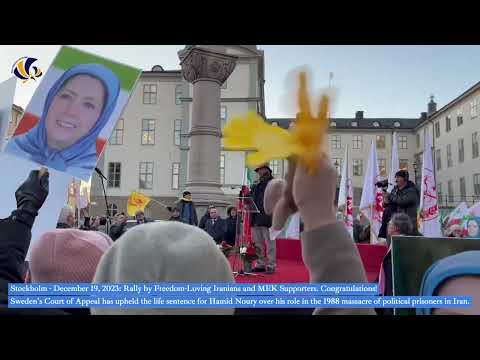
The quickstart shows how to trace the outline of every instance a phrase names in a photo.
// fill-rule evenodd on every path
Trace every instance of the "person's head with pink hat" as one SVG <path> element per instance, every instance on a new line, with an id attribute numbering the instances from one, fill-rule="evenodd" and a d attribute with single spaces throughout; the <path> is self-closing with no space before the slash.
<path id="1" fill-rule="evenodd" d="M 87 283 L 92 282 L 95 274 L 96 268 L 102 256 L 110 247 L 113 243 L 111 239 L 104 233 L 93 231 L 85 231 L 74 229 L 58 229 L 44 233 L 36 242 L 32 244 L 29 268 L 30 266 L 30 281 L 36 283 L 61 283 L 65 282 L 80 283 Z"/>

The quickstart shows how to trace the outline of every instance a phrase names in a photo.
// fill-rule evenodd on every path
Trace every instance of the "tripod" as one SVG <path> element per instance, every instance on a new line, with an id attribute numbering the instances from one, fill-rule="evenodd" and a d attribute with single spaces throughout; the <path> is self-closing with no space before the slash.
<path id="1" fill-rule="evenodd" d="M 245 271 L 245 261 L 248 260 L 241 258 L 253 255 L 256 252 L 253 244 L 250 222 L 250 214 L 259 212 L 252 198 L 248 197 L 249 191 L 246 186 L 243 186 L 238 199 L 237 211 L 236 240 L 235 246 L 238 250 L 235 254 L 233 265 L 233 273 L 234 277 L 241 276 L 251 276 L 264 277 L 263 275 Z M 242 253 L 242 249 L 246 249 L 245 255 Z"/>

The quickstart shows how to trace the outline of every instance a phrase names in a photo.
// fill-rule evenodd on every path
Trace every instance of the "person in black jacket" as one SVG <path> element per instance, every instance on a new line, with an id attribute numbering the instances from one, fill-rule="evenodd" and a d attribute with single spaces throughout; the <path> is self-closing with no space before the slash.
<path id="1" fill-rule="evenodd" d="M 231 206 L 227 208 L 227 214 L 226 225 L 227 227 L 225 236 L 225 240 L 228 245 L 233 246 L 235 245 L 236 238 L 237 232 L 237 211 L 235 207 Z"/>
<path id="2" fill-rule="evenodd" d="M 215 207 L 213 204 L 211 206 L 210 204 L 205 213 L 202 217 L 199 224 L 199 228 L 205 230 L 206 224 L 206 223 L 210 217 L 210 209 Z"/>
<path id="3" fill-rule="evenodd" d="M 31 236 L 31 230 L 38 212 L 44 203 L 48 195 L 49 187 L 49 173 L 45 170 L 35 171 L 31 171 L 26 181 L 22 183 L 15 193 L 15 197 L 17 202 L 17 209 L 12 212 L 9 218 L 0 220 L 0 315 L 66 315 L 68 314 L 60 309 L 22 309 L 8 308 L 8 283 L 23 283 L 25 276 L 25 258 L 30 244 Z"/>
<path id="4" fill-rule="evenodd" d="M 264 203 L 264 196 L 265 190 L 268 184 L 273 178 L 271 169 L 266 164 L 254 170 L 259 175 L 259 181 L 251 187 L 250 195 L 258 209 L 259 213 L 252 213 L 251 216 L 252 235 L 255 245 L 257 258 L 255 267 L 251 272 L 261 272 L 274 273 L 276 265 L 276 246 L 275 241 L 270 241 L 270 236 L 269 229 L 272 225 L 272 216 L 265 214 Z M 265 246 L 267 243 L 267 257 L 265 253 Z"/>
<path id="5" fill-rule="evenodd" d="M 114 218 L 113 223 L 110 229 L 109 235 L 112 240 L 115 241 L 123 235 L 127 230 L 126 225 L 127 221 L 127 217 L 123 214 L 125 213 L 119 213 L 121 214 L 116 214 Z"/>
<path id="6" fill-rule="evenodd" d="M 220 217 L 218 213 L 216 208 L 210 208 L 210 219 L 207 220 L 205 230 L 214 240 L 218 245 L 224 240 L 227 228 L 225 220 Z"/>
<path id="7" fill-rule="evenodd" d="M 415 229 L 417 229 L 417 212 L 420 202 L 420 193 L 414 183 L 409 180 L 409 173 L 405 170 L 400 170 L 395 175 L 396 184 L 391 193 L 383 192 L 384 204 L 395 209 L 393 210 L 392 216 L 397 213 L 404 213 L 409 216 Z"/>

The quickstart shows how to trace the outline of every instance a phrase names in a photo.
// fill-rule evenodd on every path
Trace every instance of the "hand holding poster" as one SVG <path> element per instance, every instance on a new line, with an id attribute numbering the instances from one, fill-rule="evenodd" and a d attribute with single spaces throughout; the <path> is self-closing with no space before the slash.
<path id="1" fill-rule="evenodd" d="M 5 151 L 19 157 L 27 159 L 41 165 L 63 172 L 80 179 L 88 181 L 100 155 L 140 75 L 141 70 L 117 63 L 68 47 L 62 47 L 33 96 L 12 138 L 7 145 Z"/>

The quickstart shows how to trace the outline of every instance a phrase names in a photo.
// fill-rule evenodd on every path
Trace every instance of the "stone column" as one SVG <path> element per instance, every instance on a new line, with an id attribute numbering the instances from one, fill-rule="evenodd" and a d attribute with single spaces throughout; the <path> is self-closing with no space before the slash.
<path id="1" fill-rule="evenodd" d="M 187 190 L 192 193 L 192 197 L 197 205 L 200 215 L 203 215 L 205 207 L 212 203 L 219 207 L 222 213 L 228 203 L 221 188 L 220 179 L 221 130 L 220 109 L 220 87 L 227 79 L 234 70 L 237 57 L 197 47 L 189 50 L 183 57 L 180 63 L 184 78 L 193 85 L 193 97 L 191 130 L 189 134 L 190 144 L 188 165 Z"/>

